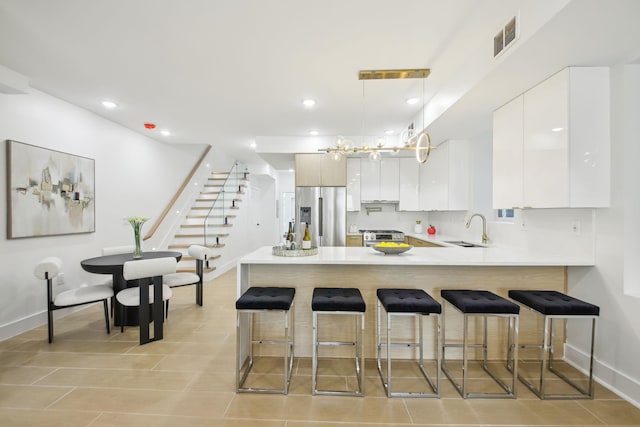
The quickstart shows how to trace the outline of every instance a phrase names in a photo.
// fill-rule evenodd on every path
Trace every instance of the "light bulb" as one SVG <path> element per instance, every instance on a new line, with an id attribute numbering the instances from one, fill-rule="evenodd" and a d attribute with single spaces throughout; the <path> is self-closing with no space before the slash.
<path id="1" fill-rule="evenodd" d="M 316 101 L 312 99 L 304 99 L 302 102 L 302 103 L 305 107 L 310 108 L 316 105 Z"/>
<path id="2" fill-rule="evenodd" d="M 377 150 L 373 150 L 375 151 L 371 151 L 369 155 L 369 160 L 373 161 L 377 161 L 380 160 L 381 155 L 380 154 Z"/>
<path id="3" fill-rule="evenodd" d="M 331 153 L 331 158 L 335 161 L 340 161 L 342 156 L 342 155 L 339 151 L 335 151 Z"/>
<path id="4" fill-rule="evenodd" d="M 101 103 L 105 108 L 109 109 L 113 109 L 117 107 L 119 105 L 113 101 L 105 100 Z"/>

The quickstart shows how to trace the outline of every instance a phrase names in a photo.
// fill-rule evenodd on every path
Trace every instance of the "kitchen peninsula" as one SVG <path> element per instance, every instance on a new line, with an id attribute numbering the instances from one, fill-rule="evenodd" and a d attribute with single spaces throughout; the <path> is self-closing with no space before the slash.
<path id="1" fill-rule="evenodd" d="M 441 302 L 440 290 L 445 288 L 472 289 L 486 289 L 506 297 L 508 289 L 544 289 L 566 292 L 566 273 L 569 266 L 594 266 L 593 259 L 499 247 L 480 248 L 446 247 L 415 247 L 401 255 L 385 255 L 367 247 L 320 247 L 317 255 L 298 257 L 282 257 L 272 255 L 272 247 L 262 247 L 240 259 L 238 263 L 237 290 L 239 297 L 249 286 L 284 286 L 296 288 L 295 303 L 295 355 L 299 357 L 310 357 L 312 349 L 312 331 L 310 301 L 314 287 L 355 287 L 360 289 L 367 305 L 364 336 L 365 342 L 365 358 L 375 358 L 376 302 L 376 288 L 421 288 Z M 536 319 L 529 313 L 529 317 L 521 316 L 521 342 L 527 339 L 528 331 L 533 330 Z M 241 332 L 244 337 L 247 325 L 241 323 Z M 432 342 L 431 338 L 426 338 L 427 352 Z M 565 336 L 559 336 L 557 341 L 562 342 Z M 504 337 L 493 338 L 500 340 Z"/>

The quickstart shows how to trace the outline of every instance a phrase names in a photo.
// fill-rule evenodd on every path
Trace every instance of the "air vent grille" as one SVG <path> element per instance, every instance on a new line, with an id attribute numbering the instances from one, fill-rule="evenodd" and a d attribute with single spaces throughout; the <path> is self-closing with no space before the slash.
<path id="1" fill-rule="evenodd" d="M 507 23 L 494 37 L 493 43 L 494 47 L 494 57 L 498 56 L 502 52 L 517 39 L 518 35 L 518 29 L 516 15 L 507 22 Z"/>

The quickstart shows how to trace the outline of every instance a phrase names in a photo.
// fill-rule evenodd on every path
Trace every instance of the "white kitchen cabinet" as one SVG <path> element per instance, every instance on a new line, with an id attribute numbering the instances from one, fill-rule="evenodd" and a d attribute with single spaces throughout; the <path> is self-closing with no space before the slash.
<path id="1" fill-rule="evenodd" d="M 387 158 L 379 160 L 380 166 L 380 200 L 389 201 L 399 201 L 399 175 L 400 171 L 399 160 L 398 158 Z"/>
<path id="2" fill-rule="evenodd" d="M 340 186 L 342 187 L 347 185 L 346 170 L 346 160 L 344 156 L 338 161 L 334 160 L 325 154 L 311 154 L 303 153 L 295 155 L 295 180 L 296 186 Z"/>
<path id="3" fill-rule="evenodd" d="M 469 145 L 467 140 L 452 140 L 441 144 L 433 150 L 427 162 L 420 165 L 419 209 L 427 211 L 437 210 L 450 211 L 468 209 L 469 187 Z"/>
<path id="4" fill-rule="evenodd" d="M 371 161 L 366 158 L 361 159 L 361 202 L 381 201 L 394 202 L 399 201 L 399 175 L 400 167 L 398 158 L 384 158 L 378 161 Z"/>
<path id="5" fill-rule="evenodd" d="M 581 207 L 607 207 L 609 203 L 610 164 L 609 107 L 609 70 L 605 67 L 570 67 L 559 72 L 539 84 L 522 95 L 521 124 L 517 121 L 518 98 L 494 112 L 494 208 L 523 207 L 546 208 Z"/>
<path id="6" fill-rule="evenodd" d="M 493 117 L 493 208 L 501 208 L 520 207 L 524 205 L 522 191 L 523 193 L 523 96 L 521 95 L 494 112 Z"/>
<path id="7" fill-rule="evenodd" d="M 361 177 L 360 179 L 361 171 L 361 158 L 347 158 L 347 185 L 346 189 L 347 201 L 347 211 L 361 211 Z"/>
<path id="8" fill-rule="evenodd" d="M 399 174 L 399 201 L 398 210 L 403 211 L 420 211 L 420 183 L 419 179 L 420 165 L 416 160 L 415 157 L 399 158 L 400 171 Z"/>
<path id="9" fill-rule="evenodd" d="M 379 200 L 380 172 L 380 163 L 376 161 L 370 161 L 366 158 L 361 160 L 361 202 Z"/>

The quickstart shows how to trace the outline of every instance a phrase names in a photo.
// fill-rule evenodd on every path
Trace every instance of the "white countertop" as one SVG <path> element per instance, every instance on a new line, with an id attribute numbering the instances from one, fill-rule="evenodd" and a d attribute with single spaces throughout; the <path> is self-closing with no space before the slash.
<path id="1" fill-rule="evenodd" d="M 320 247 L 317 255 L 298 257 L 282 257 L 272 255 L 272 246 L 265 246 L 239 259 L 239 265 L 248 264 L 322 265 L 326 264 L 345 265 L 392 265 L 459 266 L 594 266 L 593 259 L 554 254 L 509 248 L 492 247 L 480 248 L 476 247 L 468 248 L 455 246 L 441 247 L 415 247 L 408 251 L 397 255 L 386 255 L 367 247 Z M 441 236 L 434 238 L 436 242 Z M 420 235 L 424 239 L 427 235 Z"/>

